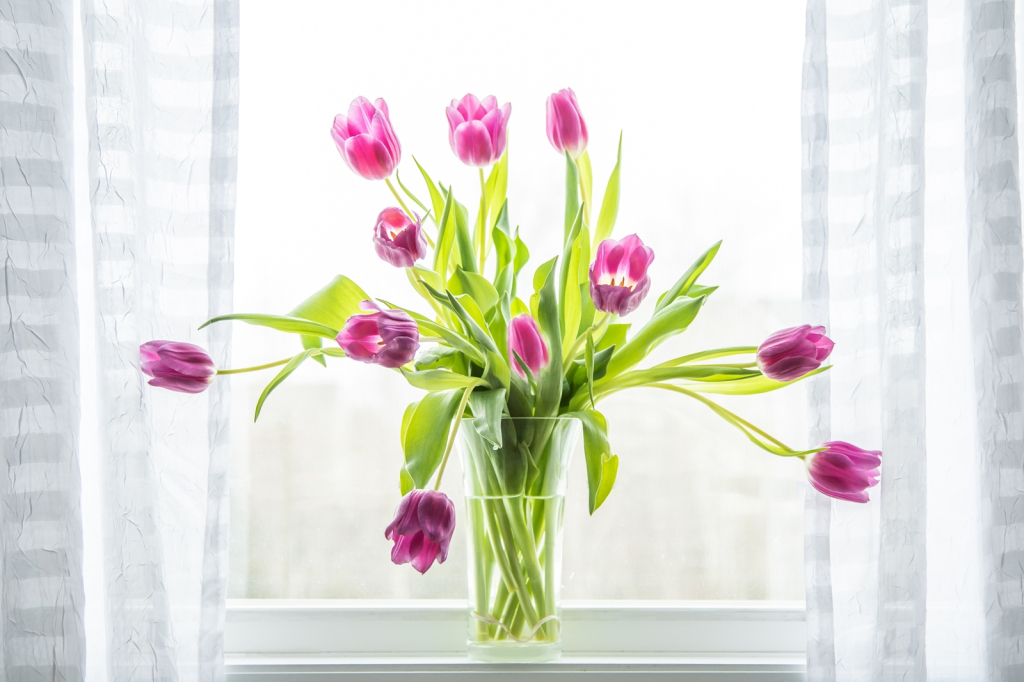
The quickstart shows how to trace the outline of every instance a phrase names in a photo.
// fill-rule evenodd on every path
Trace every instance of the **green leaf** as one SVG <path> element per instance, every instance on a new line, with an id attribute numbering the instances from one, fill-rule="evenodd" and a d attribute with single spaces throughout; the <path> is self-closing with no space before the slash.
<path id="1" fill-rule="evenodd" d="M 549 357 L 549 364 L 542 369 L 538 378 L 538 388 L 535 409 L 535 416 L 540 417 L 556 416 L 560 405 L 563 378 L 562 353 L 558 311 L 555 289 L 555 274 L 553 268 L 557 258 L 549 262 L 551 266 L 546 268 L 547 274 L 538 294 L 538 323 L 548 345 Z"/>
<path id="2" fill-rule="evenodd" d="M 609 178 L 603 198 L 594 236 L 594 248 L 604 240 L 610 237 L 616 222 L 619 205 L 620 177 L 622 142 L 622 134 L 620 134 L 616 164 Z"/>
<path id="3" fill-rule="evenodd" d="M 530 310 L 531 314 L 535 319 L 539 319 L 539 293 L 556 264 L 558 258 L 557 256 L 540 265 L 534 273 L 533 282 L 534 292 L 530 299 Z M 559 328 L 559 335 L 561 333 Z"/>
<path id="4" fill-rule="evenodd" d="M 446 197 L 438 223 L 438 236 L 434 256 L 434 270 L 443 280 L 447 279 L 448 266 L 457 230 L 455 215 L 458 211 L 453 210 L 453 196 L 449 192 Z"/>
<path id="5" fill-rule="evenodd" d="M 370 296 L 351 280 L 343 276 L 338 276 L 327 285 L 311 296 L 289 313 L 290 317 L 302 318 L 321 323 L 333 328 L 341 329 L 348 317 L 361 312 L 359 306 L 362 301 L 370 299 Z M 322 344 L 320 337 L 305 334 L 300 337 L 304 349 L 320 348 Z M 326 363 L 323 355 L 314 355 L 313 359 L 325 367 Z"/>
<path id="6" fill-rule="evenodd" d="M 595 374 L 594 368 L 595 362 L 595 348 L 592 329 L 587 331 L 587 337 L 585 353 L 585 363 L 587 379 L 587 387 L 592 410 L 595 406 L 593 390 L 593 385 Z"/>
<path id="7" fill-rule="evenodd" d="M 465 306 L 476 307 L 472 299 L 465 296 L 456 297 L 448 291 L 447 295 L 453 310 L 466 327 L 471 337 L 486 351 L 495 353 L 499 352 L 494 342 L 483 328 L 486 324 L 478 309 L 474 310 L 472 315 Z"/>
<path id="8" fill-rule="evenodd" d="M 421 352 L 416 358 L 414 362 L 414 366 L 417 370 L 445 368 L 450 369 L 460 351 L 450 346 L 437 344 L 429 347 Z"/>
<path id="9" fill-rule="evenodd" d="M 696 382 L 717 382 L 736 383 L 748 378 L 754 378 L 762 376 L 758 370 L 725 366 L 705 365 L 683 365 L 672 367 L 661 367 L 625 372 L 609 382 L 602 384 L 597 394 L 600 395 L 628 388 L 675 380 L 684 380 Z M 687 385 L 690 390 L 697 390 L 695 386 Z"/>
<path id="10" fill-rule="evenodd" d="M 596 350 L 600 351 L 612 346 L 620 348 L 625 344 L 628 331 L 631 325 L 627 323 L 620 323 L 618 324 L 610 324 L 596 345 Z"/>
<path id="11" fill-rule="evenodd" d="M 593 200 L 592 193 L 592 171 L 590 159 L 588 151 L 584 151 L 582 155 L 576 160 L 579 178 L 579 186 L 582 199 L 584 219 L 585 225 L 591 225 L 591 209 Z"/>
<path id="12" fill-rule="evenodd" d="M 269 394 L 299 367 L 305 360 L 314 355 L 320 353 L 320 349 L 308 349 L 303 352 L 293 357 L 268 384 L 263 391 L 257 403 L 255 411 L 254 422 L 258 419 L 263 405 Z"/>
<path id="13" fill-rule="evenodd" d="M 579 419 L 583 426 L 584 443 L 589 495 L 588 503 L 590 515 L 597 510 L 610 493 L 617 471 L 617 457 L 611 453 L 607 432 L 607 423 L 604 415 L 595 410 L 581 410 L 565 415 Z"/>
<path id="14" fill-rule="evenodd" d="M 702 393 L 729 395 L 750 395 L 764 393 L 780 389 L 831 369 L 831 364 L 817 369 L 801 377 L 789 382 L 779 382 L 762 375 L 734 381 L 709 384 L 699 384 L 687 387 L 691 390 Z"/>
<path id="15" fill-rule="evenodd" d="M 662 294 L 656 306 L 655 313 L 659 312 L 672 303 L 680 296 L 688 296 L 691 288 L 695 283 L 697 279 L 712 262 L 722 243 L 720 240 L 701 255 L 669 290 Z M 696 294 L 691 297 L 696 298 Z"/>
<path id="16" fill-rule="evenodd" d="M 460 267 L 456 269 L 454 274 L 448 283 L 448 290 L 452 293 L 457 295 L 469 295 L 477 305 L 480 311 L 486 315 L 501 298 L 493 285 L 482 276 L 474 272 L 468 272 Z"/>
<path id="17" fill-rule="evenodd" d="M 425 488 L 439 465 L 464 389 L 451 390 L 429 393 L 417 403 L 404 431 L 402 441 L 403 450 L 405 454 L 405 469 L 413 481 L 416 488 Z"/>
<path id="18" fill-rule="evenodd" d="M 474 390 L 469 399 L 469 404 L 474 416 L 474 426 L 479 434 L 496 448 L 502 447 L 502 414 L 505 404 L 506 390 L 503 388 L 488 390 Z"/>
<path id="19" fill-rule="evenodd" d="M 508 174 L 508 145 L 500 159 L 494 166 L 486 183 L 486 190 L 488 194 L 489 218 L 489 226 L 495 225 L 500 219 L 500 213 L 505 210 Z"/>
<path id="20" fill-rule="evenodd" d="M 411 386 L 429 391 L 443 391 L 471 386 L 483 386 L 487 383 L 478 378 L 460 374 L 444 369 L 430 369 L 411 372 L 406 370 L 402 370 L 403 375 Z"/>
<path id="21" fill-rule="evenodd" d="M 507 215 L 507 203 L 501 207 L 496 224 L 492 230 L 492 238 L 495 246 L 497 261 L 497 266 L 496 270 L 499 271 L 514 261 L 516 254 L 516 244 L 509 230 Z"/>
<path id="22" fill-rule="evenodd" d="M 435 184 L 428 174 L 415 158 L 413 157 L 414 162 L 422 175 L 429 192 L 433 209 L 433 215 L 435 224 L 440 228 L 443 223 L 443 216 L 445 201 Z M 441 240 L 439 235 L 438 244 L 440 244 Z"/>
<path id="23" fill-rule="evenodd" d="M 566 151 L 565 155 L 566 163 L 566 179 L 565 186 L 566 196 L 564 218 L 564 236 L 563 243 L 568 245 L 574 222 L 577 215 L 580 211 L 579 190 L 578 185 L 579 181 L 577 167 L 570 155 Z"/>
<path id="24" fill-rule="evenodd" d="M 491 338 L 495 340 L 502 358 L 506 363 L 510 364 L 510 359 L 508 353 L 507 332 L 511 317 L 510 301 L 507 292 L 492 311 L 490 319 L 488 323 L 488 328 Z"/>
<path id="25" fill-rule="evenodd" d="M 518 274 L 529 259 L 530 254 L 526 244 L 522 241 L 518 235 L 518 227 L 515 239 L 516 251 L 514 262 L 514 271 Z"/>
<path id="26" fill-rule="evenodd" d="M 400 493 L 403 497 L 413 490 L 415 487 L 415 483 L 404 465 L 400 470 Z"/>
<path id="27" fill-rule="evenodd" d="M 704 301 L 703 297 L 694 298 L 682 297 L 655 313 L 631 340 L 627 341 L 613 357 L 609 364 L 607 377 L 601 381 L 606 381 L 632 368 L 642 360 L 658 345 L 667 338 L 685 331 L 696 316 Z"/>
<path id="28" fill-rule="evenodd" d="M 337 336 L 338 330 L 323 324 L 306 319 L 287 316 L 277 316 L 273 315 L 236 313 L 215 317 L 202 324 L 199 329 L 216 322 L 233 320 L 245 322 L 251 325 L 268 327 L 279 331 L 333 339 Z"/>
<path id="29" fill-rule="evenodd" d="M 523 314 L 530 314 L 530 309 L 520 298 L 513 298 L 511 305 L 511 317 L 513 318 Z"/>
<path id="30" fill-rule="evenodd" d="M 456 237 L 462 268 L 469 272 L 476 272 L 475 258 L 474 254 L 473 245 L 469 229 L 469 223 L 468 210 L 459 202 L 455 200 Z"/>

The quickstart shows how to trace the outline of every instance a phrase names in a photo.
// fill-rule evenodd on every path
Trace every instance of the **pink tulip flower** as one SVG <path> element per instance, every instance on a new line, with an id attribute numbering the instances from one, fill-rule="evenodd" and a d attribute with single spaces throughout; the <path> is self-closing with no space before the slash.
<path id="1" fill-rule="evenodd" d="M 413 490 L 403 497 L 392 521 L 386 528 L 385 537 L 394 542 L 390 559 L 397 565 L 411 563 L 414 569 L 423 574 L 430 568 L 436 559 L 440 564 L 446 560 L 455 525 L 455 508 L 451 500 L 441 492 L 424 490 Z"/>
<path id="2" fill-rule="evenodd" d="M 634 234 L 617 241 L 613 239 L 605 239 L 598 246 L 595 260 L 590 269 L 590 289 L 592 298 L 597 310 L 622 316 L 627 315 L 638 307 L 649 291 L 650 283 L 647 271 L 654 258 L 653 250 L 645 246 L 638 236 Z"/>
<path id="3" fill-rule="evenodd" d="M 144 374 L 152 378 L 148 383 L 152 386 L 165 388 L 173 391 L 194 394 L 200 393 L 206 390 L 212 382 L 217 371 L 211 358 L 202 348 L 189 343 L 160 340 L 154 340 L 141 344 L 140 349 L 141 368 Z"/>
<path id="4" fill-rule="evenodd" d="M 561 153 L 568 152 L 573 159 L 579 158 L 586 149 L 588 141 L 587 127 L 579 107 L 575 94 L 571 88 L 566 88 L 550 95 L 547 101 L 547 110 L 546 127 L 548 139 L 553 147 Z"/>
<path id="5" fill-rule="evenodd" d="M 825 335 L 825 327 L 806 325 L 784 329 L 776 332 L 770 336 L 758 348 L 756 356 L 757 364 L 765 376 L 780 382 L 786 382 L 795 380 L 818 368 L 830 354 L 834 346 L 833 341 Z"/>
<path id="6" fill-rule="evenodd" d="M 368 313 L 350 316 L 336 338 L 337 342 L 347 356 L 357 361 L 379 365 L 388 368 L 396 368 L 406 364 L 413 359 L 419 346 L 419 333 L 415 321 L 404 311 L 392 309 L 384 310 L 371 301 L 363 301 L 360 307 Z"/>
<path id="7" fill-rule="evenodd" d="M 471 94 L 467 94 L 460 100 L 452 100 L 451 104 L 446 110 L 449 126 L 449 139 L 452 150 L 464 164 L 477 167 L 484 167 L 497 162 L 505 151 L 507 139 L 507 126 L 511 111 L 511 103 L 506 103 L 499 108 L 495 96 L 487 96 L 481 101 Z"/>
<path id="8" fill-rule="evenodd" d="M 508 329 L 508 337 L 510 360 L 515 371 L 521 376 L 526 377 L 525 373 L 512 354 L 515 351 L 534 375 L 538 374 L 541 369 L 548 364 L 549 360 L 548 350 L 537 325 L 533 318 L 528 314 L 522 314 L 512 319 Z"/>
<path id="9" fill-rule="evenodd" d="M 828 449 L 807 456 L 805 460 L 810 481 L 813 487 L 825 495 L 838 499 L 861 503 L 867 503 L 869 499 L 866 489 L 878 484 L 881 451 L 866 451 L 846 442 L 835 441 L 822 444 Z"/>
<path id="10" fill-rule="evenodd" d="M 427 245 L 419 220 L 413 221 L 401 209 L 390 207 L 385 209 L 378 215 L 373 242 L 378 256 L 395 267 L 411 268 L 416 261 L 425 257 Z"/>
<path id="11" fill-rule="evenodd" d="M 387 105 L 383 99 L 377 99 L 373 105 L 365 97 L 358 97 L 351 103 L 347 117 L 341 114 L 335 117 L 331 134 L 346 164 L 356 173 L 368 180 L 377 180 L 389 177 L 401 160 L 401 147 L 390 123 Z"/>

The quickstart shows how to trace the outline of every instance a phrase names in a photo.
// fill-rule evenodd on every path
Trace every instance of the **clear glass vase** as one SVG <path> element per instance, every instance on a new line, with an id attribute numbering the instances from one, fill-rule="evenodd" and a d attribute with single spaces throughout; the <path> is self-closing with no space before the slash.
<path id="1" fill-rule="evenodd" d="M 561 591 L 562 537 L 566 481 L 570 460 L 582 430 L 579 421 L 571 418 L 503 418 L 501 425 L 501 446 L 494 443 L 496 434 L 488 433 L 484 420 L 468 419 L 461 423 L 458 440 L 464 470 L 469 546 L 468 654 L 471 660 L 512 662 L 557 660 L 561 653 Z"/>

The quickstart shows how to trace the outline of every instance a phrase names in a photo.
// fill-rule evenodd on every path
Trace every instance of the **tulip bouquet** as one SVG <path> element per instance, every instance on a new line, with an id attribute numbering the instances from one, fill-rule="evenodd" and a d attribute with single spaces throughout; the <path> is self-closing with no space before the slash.
<path id="1" fill-rule="evenodd" d="M 591 514 L 612 492 L 620 462 L 609 444 L 607 421 L 597 407 L 604 398 L 629 388 L 649 387 L 697 400 L 767 453 L 804 460 L 812 485 L 827 496 L 858 502 L 867 502 L 866 490 L 877 482 L 880 455 L 839 441 L 804 450 L 791 448 L 713 400 L 714 395 L 751 395 L 777 390 L 821 371 L 833 345 L 822 327 L 800 326 L 777 332 L 757 346 L 736 346 L 689 353 L 653 366 L 641 365 L 654 348 L 687 330 L 717 288 L 698 282 L 719 251 L 720 242 L 707 250 L 660 295 L 648 321 L 624 322 L 649 294 L 654 253 L 636 233 L 613 239 L 618 213 L 621 151 L 598 205 L 594 192 L 586 126 L 574 93 L 567 88 L 547 98 L 548 140 L 565 161 L 565 209 L 558 226 L 563 236 L 561 253 L 538 265 L 524 288 L 521 276 L 531 255 L 517 228 L 513 230 L 506 195 L 508 173 L 507 130 L 512 106 L 467 95 L 447 108 L 450 148 L 465 165 L 478 168 L 479 192 L 471 192 L 477 215 L 457 199 L 454 187 L 437 182 L 413 159 L 424 187 L 421 200 L 397 175 L 402 152 L 384 100 L 355 99 L 346 115 L 336 116 L 331 134 L 347 166 L 367 180 L 383 180 L 399 206 L 382 208 L 372 229 L 372 244 L 381 261 L 403 270 L 420 306 L 375 299 L 350 279 L 340 275 L 285 315 L 236 313 L 212 319 L 204 324 L 236 320 L 297 335 L 303 349 L 292 357 L 257 367 L 217 371 L 202 350 L 188 344 L 156 341 L 142 345 L 142 368 L 154 385 L 186 392 L 201 392 L 215 376 L 283 365 L 258 399 L 256 418 L 273 390 L 304 362 L 346 358 L 394 370 L 426 394 L 405 410 L 400 435 L 405 459 L 398 476 L 402 500 L 384 535 L 393 543 L 392 560 L 423 572 L 447 556 L 456 516 L 452 502 L 440 490 L 443 475 L 457 437 L 464 460 L 471 548 L 471 642 L 557 642 L 558 550 L 565 470 L 574 435 L 582 429 Z"/>

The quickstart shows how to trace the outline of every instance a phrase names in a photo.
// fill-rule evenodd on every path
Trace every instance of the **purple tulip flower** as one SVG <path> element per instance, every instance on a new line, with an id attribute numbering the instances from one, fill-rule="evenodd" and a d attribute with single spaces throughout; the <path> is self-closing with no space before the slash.
<path id="1" fill-rule="evenodd" d="M 414 569 L 423 574 L 431 567 L 436 558 L 439 564 L 446 560 L 455 525 L 455 508 L 451 500 L 442 492 L 423 490 L 413 490 L 403 497 L 392 521 L 386 528 L 385 537 L 394 542 L 390 559 L 397 565 L 411 563 Z"/>
<path id="2" fill-rule="evenodd" d="M 390 207 L 385 209 L 378 215 L 374 238 L 375 251 L 379 257 L 394 266 L 404 268 L 412 267 L 416 261 L 425 257 L 427 246 L 425 237 L 418 219 L 414 222 L 399 208 Z"/>
<path id="3" fill-rule="evenodd" d="M 396 368 L 406 364 L 413 359 L 419 346 L 419 333 L 415 321 L 404 311 L 392 309 L 384 310 L 371 301 L 363 301 L 360 307 L 368 313 L 350 316 L 336 338 L 337 342 L 347 356 L 357 361 L 374 364 L 389 368 Z"/>
<path id="4" fill-rule="evenodd" d="M 622 316 L 627 315 L 638 307 L 649 291 L 651 283 L 646 271 L 655 258 L 653 250 L 645 246 L 635 233 L 617 241 L 613 239 L 606 239 L 599 244 L 595 260 L 590 269 L 590 289 L 592 298 L 597 310 Z"/>
<path id="5" fill-rule="evenodd" d="M 795 380 L 818 368 L 833 350 L 834 342 L 826 336 L 824 327 L 806 325 L 784 329 L 776 332 L 770 336 L 758 348 L 756 356 L 757 364 L 765 376 L 780 382 L 786 382 Z"/>
<path id="6" fill-rule="evenodd" d="M 212 359 L 202 348 L 189 343 L 160 340 L 153 340 L 142 344 L 140 348 L 141 370 L 148 376 L 153 377 L 148 383 L 152 386 L 166 388 L 173 391 L 195 394 L 205 391 L 212 382 L 217 371 Z"/>
<path id="7" fill-rule="evenodd" d="M 571 88 L 566 88 L 550 95 L 547 101 L 547 110 L 546 127 L 548 139 L 553 147 L 561 153 L 568 152 L 573 159 L 579 158 L 586 149 L 588 141 L 588 134 L 586 125 L 578 105 L 575 94 Z"/>
<path id="8" fill-rule="evenodd" d="M 869 499 L 866 489 L 877 484 L 882 453 L 878 451 L 866 451 L 846 442 L 835 441 L 822 444 L 828 449 L 813 454 L 806 457 L 807 470 L 812 486 L 823 494 L 838 499 L 861 503 L 867 503 Z"/>
<path id="9" fill-rule="evenodd" d="M 446 110 L 449 126 L 449 139 L 452 150 L 463 163 L 471 166 L 484 167 L 492 164 L 500 159 L 506 147 L 507 137 L 507 126 L 511 111 L 511 103 L 506 103 L 499 108 L 495 96 L 487 96 L 481 101 L 471 94 L 467 94 L 460 100 L 452 100 L 451 104 Z"/>
<path id="10" fill-rule="evenodd" d="M 538 374 L 541 369 L 548 364 L 549 360 L 548 350 L 536 322 L 529 314 L 522 314 L 512 319 L 508 329 L 508 339 L 511 364 L 516 372 L 521 376 L 525 377 L 526 375 L 514 358 L 513 351 L 520 357 L 534 375 Z"/>
<path id="11" fill-rule="evenodd" d="M 346 164 L 356 173 L 368 180 L 377 180 L 389 177 L 401 160 L 401 147 L 390 123 L 387 105 L 383 99 L 377 99 L 373 105 L 365 97 L 357 97 L 351 104 L 347 116 L 340 114 L 335 117 L 331 134 Z"/>

